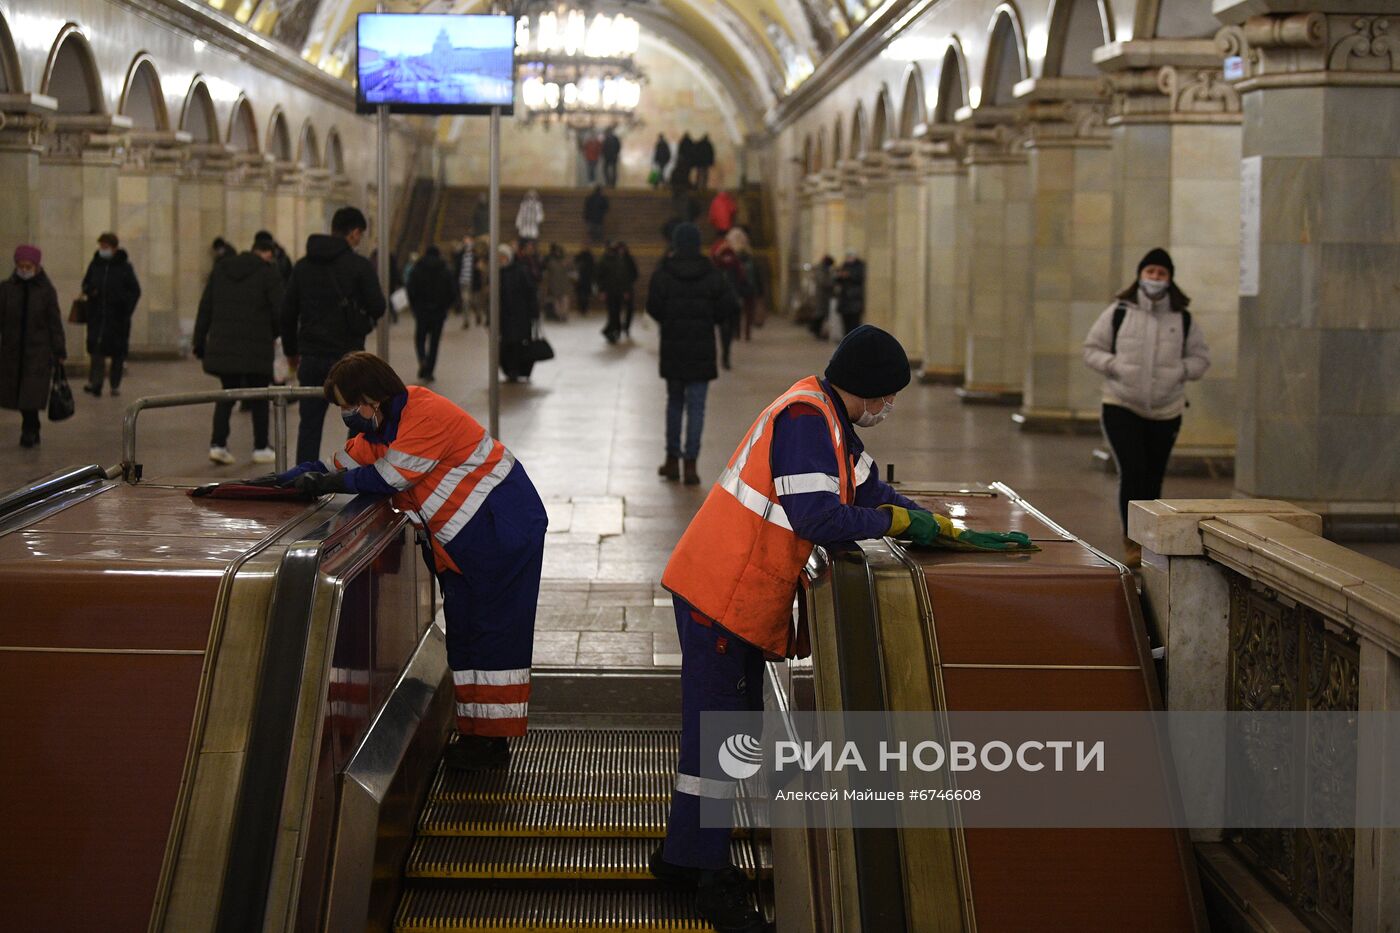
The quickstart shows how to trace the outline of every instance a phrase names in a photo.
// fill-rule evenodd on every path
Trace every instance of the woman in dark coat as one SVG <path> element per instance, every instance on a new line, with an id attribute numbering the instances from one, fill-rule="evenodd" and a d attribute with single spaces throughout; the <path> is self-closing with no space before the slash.
<path id="1" fill-rule="evenodd" d="M 533 334 L 534 323 L 539 314 L 537 291 L 527 268 L 515 255 L 510 246 L 503 244 L 499 247 L 498 270 L 500 277 L 500 366 L 508 382 L 514 383 L 529 378 L 534 364 L 528 353 Z"/>
<path id="2" fill-rule="evenodd" d="M 112 396 L 118 395 L 128 349 L 131 322 L 141 291 L 137 277 L 125 251 L 118 248 L 118 237 L 108 231 L 98 238 L 98 248 L 87 269 L 82 285 L 87 311 L 87 332 L 86 347 L 91 360 L 88 381 L 83 390 L 100 397 L 105 379 L 109 378 Z M 109 357 L 110 374 L 106 365 Z"/>
<path id="3" fill-rule="evenodd" d="M 442 332 L 449 310 L 457 299 L 458 293 L 452 272 L 442 258 L 439 248 L 431 245 L 415 266 L 407 287 L 410 305 L 415 321 L 415 345 L 419 367 L 418 378 L 426 382 L 433 381 Z"/>
<path id="4" fill-rule="evenodd" d="M 65 334 L 55 289 L 41 266 L 41 252 L 36 246 L 22 245 L 15 250 L 15 271 L 10 278 L 0 283 L 0 408 L 19 410 L 22 414 L 21 447 L 36 447 L 40 439 L 39 411 L 47 406 L 54 366 L 63 364 L 66 354 Z"/>

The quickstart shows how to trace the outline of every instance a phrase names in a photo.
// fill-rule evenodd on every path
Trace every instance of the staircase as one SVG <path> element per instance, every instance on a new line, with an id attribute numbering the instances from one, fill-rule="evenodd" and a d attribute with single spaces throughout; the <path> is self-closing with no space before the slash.
<path id="1" fill-rule="evenodd" d="M 397 933 L 493 930 L 498 931 L 701 931 L 709 928 L 694 913 L 694 891 L 659 883 L 648 874 L 648 856 L 663 837 L 680 734 L 668 729 L 583 729 L 537 728 L 512 742 L 513 754 L 508 769 L 463 773 L 440 766 L 421 817 L 405 871 L 404 892 L 394 921 Z M 771 847 L 755 833 L 740 829 L 731 842 L 731 862 L 754 879 L 754 902 L 771 918 Z"/>

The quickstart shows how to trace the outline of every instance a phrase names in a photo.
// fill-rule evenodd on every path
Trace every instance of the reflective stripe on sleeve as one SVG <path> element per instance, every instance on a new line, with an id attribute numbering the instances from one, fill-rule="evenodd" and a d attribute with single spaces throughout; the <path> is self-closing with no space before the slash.
<path id="1" fill-rule="evenodd" d="M 384 481 L 398 490 L 406 490 L 412 485 L 412 481 L 403 476 L 385 457 L 375 461 L 374 468 Z"/>
<path id="2" fill-rule="evenodd" d="M 527 717 L 528 711 L 528 703 L 456 703 L 456 716 L 471 719 L 510 719 Z"/>
<path id="3" fill-rule="evenodd" d="M 478 684 L 495 685 L 511 685 L 529 683 L 531 671 L 529 667 L 520 669 L 500 670 L 453 670 L 453 677 L 454 685 L 474 685 Z"/>
<path id="4" fill-rule="evenodd" d="M 786 495 L 819 492 L 827 492 L 839 495 L 840 485 L 837 477 L 821 473 L 806 473 L 775 477 L 775 488 L 778 495 Z"/>
<path id="5" fill-rule="evenodd" d="M 678 772 L 675 781 L 675 791 L 682 793 L 712 799 L 727 799 L 735 796 L 738 782 L 705 778 Z"/>
<path id="6" fill-rule="evenodd" d="M 496 442 L 489 434 L 483 434 L 482 439 L 468 459 L 445 474 L 432 493 L 424 502 L 421 510 L 427 520 L 431 521 L 442 507 L 446 504 L 462 481 L 488 460 Z"/>
<path id="7" fill-rule="evenodd" d="M 758 515 L 763 519 L 787 530 L 793 531 L 782 505 L 768 499 L 764 494 L 750 486 L 741 479 L 737 470 L 730 469 L 722 475 L 719 485 L 737 499 L 744 507 Z"/>
<path id="8" fill-rule="evenodd" d="M 480 479 L 458 509 L 442 526 L 436 533 L 438 540 L 444 544 L 448 544 L 475 515 L 489 493 L 505 479 L 515 464 L 514 456 L 507 450 L 503 450 L 501 459 L 492 470 Z"/>
<path id="9" fill-rule="evenodd" d="M 351 469 L 356 467 L 365 465 L 356 459 L 349 451 L 343 449 L 337 451 L 333 459 L 335 465 L 343 469 Z"/>
<path id="10" fill-rule="evenodd" d="M 874 459 L 867 453 L 863 451 L 855 467 L 855 484 L 857 487 L 864 484 L 869 477 L 874 466 Z"/>
<path id="11" fill-rule="evenodd" d="M 414 455 L 392 448 L 387 451 L 384 458 L 395 467 L 409 470 L 419 473 L 428 473 L 438 465 L 438 460 Z"/>

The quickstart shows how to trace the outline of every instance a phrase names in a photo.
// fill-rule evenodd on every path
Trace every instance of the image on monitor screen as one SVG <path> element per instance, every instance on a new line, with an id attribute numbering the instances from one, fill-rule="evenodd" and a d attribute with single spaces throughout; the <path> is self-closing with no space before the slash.
<path id="1" fill-rule="evenodd" d="M 393 109 L 421 112 L 472 112 L 495 106 L 508 110 L 513 103 L 515 23 L 511 16 L 431 14 L 361 14 L 358 19 L 358 98 L 363 107 L 387 104 Z"/>

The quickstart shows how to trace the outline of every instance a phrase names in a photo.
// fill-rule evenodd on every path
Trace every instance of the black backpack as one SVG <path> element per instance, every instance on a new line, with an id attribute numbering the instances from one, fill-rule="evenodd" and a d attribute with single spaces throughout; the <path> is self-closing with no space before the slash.
<path id="1" fill-rule="evenodd" d="M 1115 307 L 1112 322 L 1112 335 L 1110 352 L 1116 354 L 1116 344 L 1119 331 L 1122 325 L 1129 307 L 1126 302 L 1120 301 Z M 1191 311 L 1183 309 L 1180 313 L 1183 319 L 1182 356 L 1186 356 L 1186 348 L 1192 321 Z"/>

